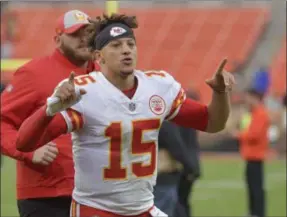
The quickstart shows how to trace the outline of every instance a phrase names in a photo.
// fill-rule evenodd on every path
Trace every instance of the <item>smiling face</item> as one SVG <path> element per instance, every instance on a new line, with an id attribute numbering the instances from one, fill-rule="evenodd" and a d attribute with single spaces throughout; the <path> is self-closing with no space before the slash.
<path id="1" fill-rule="evenodd" d="M 137 61 L 137 48 L 135 40 L 132 38 L 126 37 L 128 38 L 122 38 L 113 40 L 106 45 L 101 51 L 96 51 L 96 57 L 99 61 L 102 66 L 106 67 L 109 71 L 121 76 L 122 77 L 126 77 L 129 75 L 133 74 Z"/>

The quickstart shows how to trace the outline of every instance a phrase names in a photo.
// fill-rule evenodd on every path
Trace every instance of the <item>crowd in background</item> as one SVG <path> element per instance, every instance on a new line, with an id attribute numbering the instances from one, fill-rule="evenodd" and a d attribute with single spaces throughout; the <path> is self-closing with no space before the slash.
<path id="1" fill-rule="evenodd" d="M 267 92 L 267 93 L 264 99 L 264 102 L 269 112 L 271 121 L 271 125 L 269 133 L 270 143 L 270 147 L 276 152 L 281 155 L 283 155 L 287 152 L 281 150 L 287 150 L 282 139 L 286 134 L 284 130 L 286 126 L 285 116 L 285 112 L 283 100 L 284 96 L 280 95 L 275 95 Z M 8 59 L 13 57 L 15 43 L 19 42 L 21 37 L 19 37 L 20 33 L 18 32 L 16 27 L 18 20 L 18 18 L 9 5 L 9 1 L 2 1 L 1 4 L 1 59 Z M 212 137 L 212 142 L 209 141 L 208 136 L 204 135 L 203 140 L 200 133 L 199 140 L 204 142 L 201 142 L 201 146 L 203 150 L 218 150 L 222 151 L 227 150 L 238 150 L 236 141 L 223 132 L 216 138 Z M 242 99 L 243 95 L 240 93 L 236 93 L 233 98 L 233 111 L 229 120 L 228 126 L 234 128 L 234 126 L 239 126 L 243 123 L 248 119 L 248 112 L 246 112 L 246 107 Z M 0 90 L 2 92 L 7 84 L 1 81 L 1 86 Z M 237 86 L 244 85 L 239 83 L 238 83 Z M 267 66 L 264 70 L 268 70 Z M 263 70 L 262 68 L 257 70 Z M 237 81 L 245 82 L 241 80 Z M 219 148 L 215 147 L 219 146 Z"/>
<path id="2" fill-rule="evenodd" d="M 270 126 L 268 132 L 268 145 L 269 149 L 268 154 L 275 154 L 279 157 L 286 157 L 286 113 L 287 99 L 286 94 L 283 96 L 276 96 L 268 93 L 268 88 L 270 81 L 268 68 L 261 68 L 257 73 L 253 73 L 259 77 L 255 78 L 254 79 L 253 87 L 260 92 L 262 89 L 264 97 L 262 101 L 268 112 L 270 120 Z M 176 210 L 185 208 L 179 206 L 188 206 L 185 204 L 186 198 L 182 203 L 181 199 L 185 197 L 183 193 L 187 195 L 192 191 L 192 185 L 200 176 L 200 172 L 199 159 L 196 160 L 190 168 L 184 167 L 184 162 L 180 162 L 181 157 L 177 158 L 176 154 L 164 147 L 169 153 L 165 153 L 161 149 L 160 159 L 163 155 L 162 159 L 169 159 L 175 168 L 174 171 L 168 171 L 168 173 L 176 173 L 176 178 L 174 183 L 165 183 L 167 177 L 165 173 L 160 170 L 159 173 L 160 184 L 164 186 L 161 190 L 159 185 L 156 189 L 156 193 L 161 199 L 167 192 L 166 185 L 171 185 L 169 193 L 172 195 L 178 192 L 182 194 L 177 195 L 181 204 L 173 208 Z M 249 109 L 243 96 L 247 93 L 243 92 L 234 96 L 234 102 L 232 106 L 232 112 L 226 129 L 220 136 L 220 146 L 227 147 L 223 144 L 229 144 L 226 146 L 234 147 L 235 152 L 240 150 L 240 141 L 236 138 L 230 135 L 230 131 L 235 129 L 238 131 L 243 131 L 247 129 L 252 120 L 252 113 Z M 13 51 L 14 43 L 17 43 L 17 31 L 15 28 L 15 22 L 17 22 L 17 18 L 5 3 L 1 2 L 1 59 L 13 57 Z M 196 147 L 190 151 L 196 152 L 198 158 L 199 157 L 200 143 L 198 144 L 197 132 L 193 132 L 193 138 L 186 142 L 187 145 L 196 145 Z M 190 186 L 184 189 L 175 190 L 176 188 L 180 188 L 187 179 Z M 209 142 L 210 151 L 214 147 L 215 143 L 214 140 Z M 6 84 L 1 83 L 1 92 L 3 91 Z M 181 135 L 184 139 L 190 132 L 186 133 Z M 185 172 L 191 169 L 195 173 Z M 162 205 L 171 208 L 169 204 Z M 179 213 L 182 211 L 169 211 L 172 212 Z M 160 146 L 164 143 L 160 139 Z M 160 204 L 163 201 L 155 201 Z M 160 164 L 164 164 L 164 160 Z M 173 202 L 172 198 L 169 202 Z M 191 96 L 192 97 L 197 99 L 197 97 Z"/>

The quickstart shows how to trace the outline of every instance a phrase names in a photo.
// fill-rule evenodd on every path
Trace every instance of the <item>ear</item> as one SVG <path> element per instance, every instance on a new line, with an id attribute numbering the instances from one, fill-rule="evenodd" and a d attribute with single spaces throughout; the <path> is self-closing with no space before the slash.
<path id="1" fill-rule="evenodd" d="M 60 35 L 56 35 L 55 37 L 54 35 L 54 40 L 57 48 L 59 48 L 61 46 L 61 42 Z"/>
<path id="2" fill-rule="evenodd" d="M 101 54 L 99 50 L 95 50 L 93 53 L 94 58 L 98 61 L 100 60 L 101 56 Z"/>
<path id="3" fill-rule="evenodd" d="M 94 56 L 97 61 L 101 64 L 105 62 L 102 52 L 103 51 L 97 50 L 94 51 Z"/>

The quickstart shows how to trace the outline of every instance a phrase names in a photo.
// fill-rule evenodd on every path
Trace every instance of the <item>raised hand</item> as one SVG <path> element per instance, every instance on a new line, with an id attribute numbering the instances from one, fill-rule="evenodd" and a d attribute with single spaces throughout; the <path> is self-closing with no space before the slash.
<path id="1" fill-rule="evenodd" d="M 63 104 L 67 104 L 71 103 L 76 100 L 78 96 L 77 95 L 74 83 L 75 75 L 72 71 L 67 81 L 65 81 L 58 86 L 54 94 L 55 97 L 58 97 Z M 87 92 L 83 89 L 80 89 L 79 92 L 80 95 L 83 95 Z"/>
<path id="2" fill-rule="evenodd" d="M 81 98 L 82 95 L 86 94 L 86 91 L 83 89 L 76 89 L 74 82 L 75 76 L 74 72 L 71 72 L 69 78 L 63 81 L 56 87 L 54 92 L 52 96 L 48 98 L 47 103 L 47 114 L 49 115 L 53 115 L 58 112 L 62 111 L 72 106 L 78 102 Z"/>
<path id="3" fill-rule="evenodd" d="M 224 59 L 221 63 L 211 79 L 206 80 L 206 83 L 215 91 L 221 93 L 227 92 L 231 91 L 234 84 L 235 84 L 235 80 L 234 76 L 230 73 L 224 70 L 224 68 L 227 62 L 227 59 Z"/>

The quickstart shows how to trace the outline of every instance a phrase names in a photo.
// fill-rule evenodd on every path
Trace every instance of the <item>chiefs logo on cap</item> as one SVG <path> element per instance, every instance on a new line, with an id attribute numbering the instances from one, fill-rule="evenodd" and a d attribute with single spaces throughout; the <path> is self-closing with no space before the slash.
<path id="1" fill-rule="evenodd" d="M 120 27 L 113 27 L 112 29 L 111 27 L 110 34 L 110 35 L 114 37 L 124 34 L 126 31 L 124 28 Z"/>
<path id="2" fill-rule="evenodd" d="M 74 15 L 77 21 L 85 21 L 87 19 L 85 15 L 86 14 L 84 14 L 80 12 L 76 12 Z"/>

